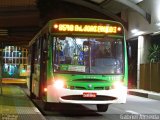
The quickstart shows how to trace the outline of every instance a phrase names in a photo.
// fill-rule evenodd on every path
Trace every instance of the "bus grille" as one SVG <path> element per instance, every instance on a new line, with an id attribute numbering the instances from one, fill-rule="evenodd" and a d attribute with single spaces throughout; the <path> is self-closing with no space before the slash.
<path id="1" fill-rule="evenodd" d="M 89 90 L 87 88 L 80 86 L 70 86 L 70 89 L 73 90 Z M 91 90 L 109 90 L 109 86 L 104 86 L 102 87 L 95 87 Z"/>
<path id="2" fill-rule="evenodd" d="M 101 101 L 114 100 L 116 99 L 116 97 L 106 96 L 101 96 L 99 95 L 94 98 L 88 98 L 84 97 L 81 95 L 72 95 L 68 96 L 65 96 L 61 97 L 62 99 L 67 100 L 85 100 L 92 101 L 90 100 L 97 101 Z"/>
<path id="3" fill-rule="evenodd" d="M 92 86 L 92 88 L 88 88 L 88 86 L 78 86 L 74 85 L 76 86 L 72 85 L 74 86 L 69 86 L 66 88 L 73 90 L 109 90 L 109 86 Z M 90 84 L 94 83 L 98 83 L 96 84 L 101 83 L 106 83 L 107 81 L 106 80 L 96 79 L 78 79 L 71 81 L 74 83 L 89 83 L 87 84 L 92 83 Z"/>
<path id="4" fill-rule="evenodd" d="M 105 83 L 107 81 L 105 80 L 93 79 L 75 79 L 77 80 L 73 80 L 73 82 L 98 82 L 103 83 L 101 82 Z"/>

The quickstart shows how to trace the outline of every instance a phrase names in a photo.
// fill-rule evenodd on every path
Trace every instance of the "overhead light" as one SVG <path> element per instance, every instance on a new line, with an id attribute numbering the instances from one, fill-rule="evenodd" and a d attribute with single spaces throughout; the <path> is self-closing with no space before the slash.
<path id="1" fill-rule="evenodd" d="M 131 29 L 131 33 L 136 36 L 141 35 L 145 33 L 144 31 L 141 31 L 137 29 L 133 29 L 132 31 Z"/>
<path id="2" fill-rule="evenodd" d="M 143 1 L 144 0 L 128 0 L 131 1 L 133 3 L 137 4 Z"/>
<path id="3" fill-rule="evenodd" d="M 160 22 L 157 22 L 156 25 L 159 26 L 160 26 Z"/>
<path id="4" fill-rule="evenodd" d="M 140 31 L 138 29 L 134 29 L 130 31 L 132 32 L 131 33 L 135 34 Z"/>
<path id="5" fill-rule="evenodd" d="M 7 36 L 8 34 L 8 30 L 4 29 L 0 29 L 0 36 Z"/>

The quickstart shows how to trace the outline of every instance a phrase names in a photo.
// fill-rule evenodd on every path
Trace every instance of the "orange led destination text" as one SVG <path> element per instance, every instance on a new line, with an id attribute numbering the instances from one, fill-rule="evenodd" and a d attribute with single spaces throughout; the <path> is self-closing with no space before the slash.
<path id="1" fill-rule="evenodd" d="M 96 25 L 79 25 L 75 24 L 77 25 L 71 24 L 60 24 L 56 27 L 53 28 L 58 29 L 58 31 L 65 31 L 72 32 L 70 31 L 77 32 L 88 32 L 103 33 L 117 33 L 117 27 L 115 26 L 106 26 L 98 25 L 100 26 Z"/>

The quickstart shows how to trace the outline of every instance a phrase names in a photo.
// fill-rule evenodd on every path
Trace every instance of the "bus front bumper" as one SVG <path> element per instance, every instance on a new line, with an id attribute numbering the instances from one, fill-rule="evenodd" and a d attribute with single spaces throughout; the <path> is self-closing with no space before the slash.
<path id="1" fill-rule="evenodd" d="M 67 89 L 63 88 L 59 89 L 56 88 L 51 85 L 49 85 L 47 89 L 47 100 L 46 102 L 63 103 L 81 104 L 103 104 L 120 103 L 125 103 L 126 101 L 127 91 L 127 87 L 124 86 L 119 89 L 101 90 L 75 90 Z"/>

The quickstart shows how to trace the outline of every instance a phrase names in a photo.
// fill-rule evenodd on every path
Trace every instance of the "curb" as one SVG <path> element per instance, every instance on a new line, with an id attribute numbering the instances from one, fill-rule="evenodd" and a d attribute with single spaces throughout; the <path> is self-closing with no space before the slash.
<path id="1" fill-rule="evenodd" d="M 134 91 L 128 91 L 128 94 L 142 97 L 156 100 L 160 100 L 160 94 L 158 95 L 150 93 L 146 93 Z"/>

